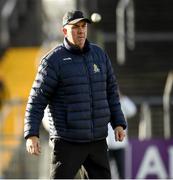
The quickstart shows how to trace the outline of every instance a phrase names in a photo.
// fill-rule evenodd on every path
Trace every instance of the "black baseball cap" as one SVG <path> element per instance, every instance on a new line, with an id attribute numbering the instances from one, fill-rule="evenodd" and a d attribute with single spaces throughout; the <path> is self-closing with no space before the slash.
<path id="1" fill-rule="evenodd" d="M 83 20 L 84 20 L 88 23 L 92 23 L 91 22 L 88 18 L 84 17 L 83 12 L 79 11 L 80 10 L 76 10 L 74 11 L 69 11 L 66 13 L 65 14 L 63 17 L 63 26 L 64 26 L 70 23 L 71 24 L 75 24 L 80 21 Z"/>

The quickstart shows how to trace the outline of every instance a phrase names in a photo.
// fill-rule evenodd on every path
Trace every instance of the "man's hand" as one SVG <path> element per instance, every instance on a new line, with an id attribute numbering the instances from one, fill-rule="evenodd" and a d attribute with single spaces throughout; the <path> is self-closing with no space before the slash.
<path id="1" fill-rule="evenodd" d="M 27 152 L 33 155 L 39 155 L 41 153 L 41 149 L 39 139 L 37 136 L 31 136 L 33 137 L 29 137 L 26 141 L 26 146 Z"/>
<path id="2" fill-rule="evenodd" d="M 125 136 L 125 131 L 124 131 L 122 126 L 118 126 L 114 129 L 115 139 L 117 141 L 123 141 L 123 140 Z"/>

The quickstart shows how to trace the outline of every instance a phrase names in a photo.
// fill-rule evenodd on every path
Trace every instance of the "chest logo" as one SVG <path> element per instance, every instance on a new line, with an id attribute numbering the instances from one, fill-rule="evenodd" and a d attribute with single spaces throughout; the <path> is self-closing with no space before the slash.
<path id="1" fill-rule="evenodd" d="M 95 74 L 96 73 L 100 72 L 100 70 L 96 64 L 93 64 L 93 69 Z"/>
<path id="2" fill-rule="evenodd" d="M 69 61 L 73 59 L 70 57 L 65 58 L 63 60 L 65 61 Z"/>

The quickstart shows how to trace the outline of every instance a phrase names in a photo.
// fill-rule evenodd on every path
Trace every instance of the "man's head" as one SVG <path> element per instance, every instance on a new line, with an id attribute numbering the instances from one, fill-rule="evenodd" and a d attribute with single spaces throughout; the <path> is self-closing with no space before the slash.
<path id="1" fill-rule="evenodd" d="M 91 22 L 87 17 L 86 19 L 81 11 L 70 11 L 66 13 L 63 18 L 63 31 L 64 35 L 69 41 L 71 43 L 76 46 L 78 46 L 81 50 L 84 47 L 85 41 L 87 37 L 87 23 L 91 23 Z"/>
<path id="2" fill-rule="evenodd" d="M 66 12 L 64 16 L 63 17 L 63 27 L 68 24 L 75 24 L 80 21 L 83 20 L 87 22 L 87 23 L 91 23 L 91 22 L 88 18 L 84 17 L 83 12 L 82 12 L 78 10 L 74 11 L 70 11 Z"/>

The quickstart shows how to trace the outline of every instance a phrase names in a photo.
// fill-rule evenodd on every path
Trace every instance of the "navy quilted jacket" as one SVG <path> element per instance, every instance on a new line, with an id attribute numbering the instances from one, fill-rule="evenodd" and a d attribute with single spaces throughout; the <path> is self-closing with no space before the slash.
<path id="1" fill-rule="evenodd" d="M 39 127 L 43 117 L 45 107 L 48 105 L 50 132 L 50 138 L 62 138 L 69 141 L 80 142 L 88 142 L 106 138 L 107 134 L 107 125 L 110 121 L 113 128 L 120 124 L 125 130 L 126 126 L 126 123 L 120 106 L 117 83 L 111 65 L 111 63 L 107 55 L 97 46 L 86 41 L 83 51 L 69 45 L 67 39 L 64 39 L 64 43 L 51 51 L 42 59 L 34 82 L 31 90 L 26 109 L 25 120 L 24 135 L 26 139 L 31 136 L 39 136 Z"/>

